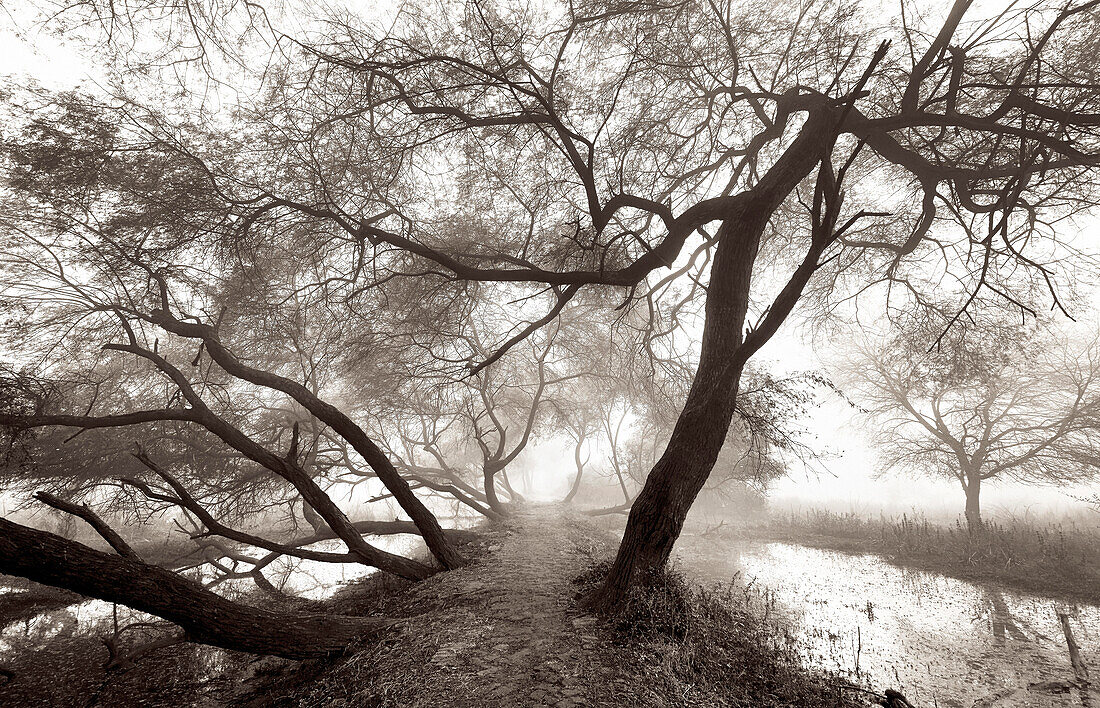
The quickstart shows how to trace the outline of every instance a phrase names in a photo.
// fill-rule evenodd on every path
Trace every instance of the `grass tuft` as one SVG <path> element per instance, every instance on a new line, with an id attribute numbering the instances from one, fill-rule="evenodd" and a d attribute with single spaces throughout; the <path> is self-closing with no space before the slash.
<path id="1" fill-rule="evenodd" d="M 632 589 L 624 606 L 608 618 L 608 625 L 622 645 L 629 646 L 643 665 L 632 669 L 656 679 L 661 676 L 695 694 L 716 697 L 730 705 L 770 707 L 801 705 L 836 707 L 864 706 L 863 693 L 839 676 L 806 668 L 791 636 L 777 620 L 768 600 L 749 589 L 731 584 L 706 588 L 690 582 L 677 570 L 668 568 L 647 573 Z M 611 561 L 599 561 L 592 564 L 575 582 L 590 591 L 606 575 Z"/>

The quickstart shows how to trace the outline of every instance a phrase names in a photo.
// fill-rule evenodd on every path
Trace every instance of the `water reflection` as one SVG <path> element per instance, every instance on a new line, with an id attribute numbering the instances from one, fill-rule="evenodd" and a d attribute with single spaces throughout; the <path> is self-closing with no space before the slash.
<path id="1" fill-rule="evenodd" d="M 284 593 L 296 597 L 314 600 L 321 600 L 329 598 L 346 585 L 372 574 L 376 570 L 357 563 L 337 564 L 283 557 L 273 563 L 266 572 L 275 586 Z M 409 557 L 416 557 L 427 550 L 420 536 L 398 535 L 372 540 L 373 545 L 388 552 Z M 347 550 L 340 541 L 333 540 L 316 544 L 310 548 L 318 550 L 338 552 Z M 251 581 L 233 581 L 237 588 L 252 591 L 255 587 Z"/>
<path id="2" fill-rule="evenodd" d="M 1000 645 L 1005 643 L 1006 635 L 1014 639 L 1028 642 L 1028 637 L 1020 628 L 1015 621 L 1002 593 L 998 588 L 981 587 L 987 609 L 987 614 L 993 635 Z"/>
<path id="3" fill-rule="evenodd" d="M 1078 690 L 1060 692 L 1028 686 L 1040 682 L 1066 682 L 1074 678 L 1055 604 L 1049 599 L 893 566 L 875 556 L 846 554 L 781 543 L 720 542 L 698 537 L 683 538 L 678 551 L 682 567 L 697 578 L 725 582 L 737 573 L 767 590 L 790 623 L 807 663 L 841 672 L 879 689 L 895 686 L 918 705 L 949 707 L 1017 705 L 1082 705 Z M 1075 607 L 1072 625 L 1085 662 L 1096 664 L 1100 657 L 1100 606 Z"/>

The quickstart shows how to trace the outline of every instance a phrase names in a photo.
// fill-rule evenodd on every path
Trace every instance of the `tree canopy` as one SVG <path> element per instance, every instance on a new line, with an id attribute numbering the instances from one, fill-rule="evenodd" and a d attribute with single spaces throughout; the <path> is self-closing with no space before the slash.
<path id="1" fill-rule="evenodd" d="M 911 322 L 884 344 L 866 346 L 852 363 L 857 403 L 865 408 L 877 429 L 876 437 L 886 467 L 957 479 L 966 496 L 966 518 L 972 530 L 981 528 L 980 493 L 983 482 L 1010 479 L 1034 483 L 1074 483 L 1094 478 L 1100 471 L 1100 392 L 1096 386 L 1100 363 L 1096 337 L 1082 341 L 1033 323 L 1008 322 L 987 317 L 981 323 L 955 327 L 930 351 L 927 341 L 936 339 L 935 322 Z"/>

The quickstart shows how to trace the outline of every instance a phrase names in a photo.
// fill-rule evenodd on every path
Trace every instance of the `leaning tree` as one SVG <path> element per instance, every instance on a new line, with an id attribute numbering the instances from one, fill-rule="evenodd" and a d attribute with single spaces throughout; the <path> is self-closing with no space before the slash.
<path id="1" fill-rule="evenodd" d="M 1100 356 L 1095 335 L 1081 340 L 1031 324 L 1023 326 L 983 317 L 953 328 L 930 350 L 927 341 L 936 339 L 944 324 L 935 320 L 911 321 L 883 341 L 862 346 L 852 363 L 853 395 L 874 423 L 875 439 L 887 468 L 958 481 L 965 496 L 965 519 L 971 533 L 983 530 L 980 497 L 984 483 L 1008 480 L 1052 485 L 1080 483 L 1100 476 Z"/>
<path id="2" fill-rule="evenodd" d="M 616 561 L 588 604 L 605 609 L 620 602 L 638 571 L 664 564 L 728 434 L 743 370 L 802 301 L 834 306 L 840 296 L 889 295 L 887 311 L 926 304 L 928 288 L 957 297 L 956 314 L 986 296 L 1030 309 L 1033 286 L 1047 285 L 1056 304 L 1059 270 L 1076 251 L 1065 230 L 1095 196 L 1100 96 L 1095 58 L 1100 2 L 1038 2 L 988 13 L 960 0 L 938 11 L 904 1 L 892 16 L 876 3 L 750 3 L 640 0 L 531 4 L 474 0 L 429 7 L 406 2 L 383 17 L 295 12 L 293 37 L 255 3 L 162 4 L 153 1 L 131 4 L 76 2 L 49 16 L 95 47 L 119 89 L 108 96 L 49 95 L 12 89 L 5 141 L 5 298 L 18 342 L 45 371 L 61 366 L 85 372 L 66 412 L 41 412 L 16 405 L 2 419 L 17 430 L 48 425 L 111 427 L 165 420 L 201 426 L 243 456 L 293 486 L 357 558 L 422 574 L 422 567 L 380 556 L 300 466 L 292 436 L 275 452 L 233 400 L 245 388 L 261 401 L 286 396 L 342 438 L 387 487 L 444 568 L 462 562 L 438 524 L 376 441 L 341 408 L 343 383 L 369 368 L 377 346 L 429 350 L 459 375 L 480 373 L 588 296 L 606 300 L 608 317 L 638 307 L 651 314 L 653 340 L 699 331 L 694 376 L 667 444 L 632 506 Z M 304 293 L 325 316 L 304 330 L 310 338 L 340 327 L 349 335 L 327 366 L 338 374 L 318 394 L 276 352 L 287 340 L 257 338 L 266 315 L 290 304 Z M 108 400 L 93 395 L 98 365 L 134 356 L 163 379 L 157 407 L 134 409 L 158 392 L 139 383 Z M 465 345 L 464 330 L 484 301 L 514 302 L 513 323 L 484 354 Z M 0 569 L 30 574 L 25 544 L 39 543 L 39 556 L 64 556 L 58 541 L 6 523 Z M 445 325 L 428 341 L 410 329 L 405 310 L 435 312 Z M 67 581 L 58 564 L 49 582 Z"/>

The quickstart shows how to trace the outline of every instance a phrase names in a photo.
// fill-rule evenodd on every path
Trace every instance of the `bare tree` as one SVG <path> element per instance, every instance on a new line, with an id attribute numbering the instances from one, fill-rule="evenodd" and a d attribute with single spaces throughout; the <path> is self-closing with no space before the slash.
<path id="1" fill-rule="evenodd" d="M 174 572 L 144 562 L 130 553 L 108 554 L 58 536 L 0 519 L 0 562 L 6 571 L 46 584 L 67 588 L 88 596 L 121 603 L 177 623 L 184 629 L 189 640 L 236 650 L 300 659 L 321 656 L 343 650 L 350 641 L 381 631 L 392 625 L 391 621 L 381 618 L 297 614 L 257 608 L 231 601 Z"/>
<path id="2" fill-rule="evenodd" d="M 982 530 L 980 496 L 983 483 L 1005 479 L 1042 484 L 1070 484 L 1095 478 L 1100 472 L 1100 350 L 1095 339 L 1081 344 L 1033 326 L 1013 326 L 988 322 L 955 327 L 931 352 L 927 346 L 943 325 L 927 323 L 895 334 L 883 344 L 865 346 L 853 369 L 858 404 L 868 410 L 877 431 L 876 440 L 886 467 L 957 480 L 965 495 L 965 517 L 971 533 Z"/>

